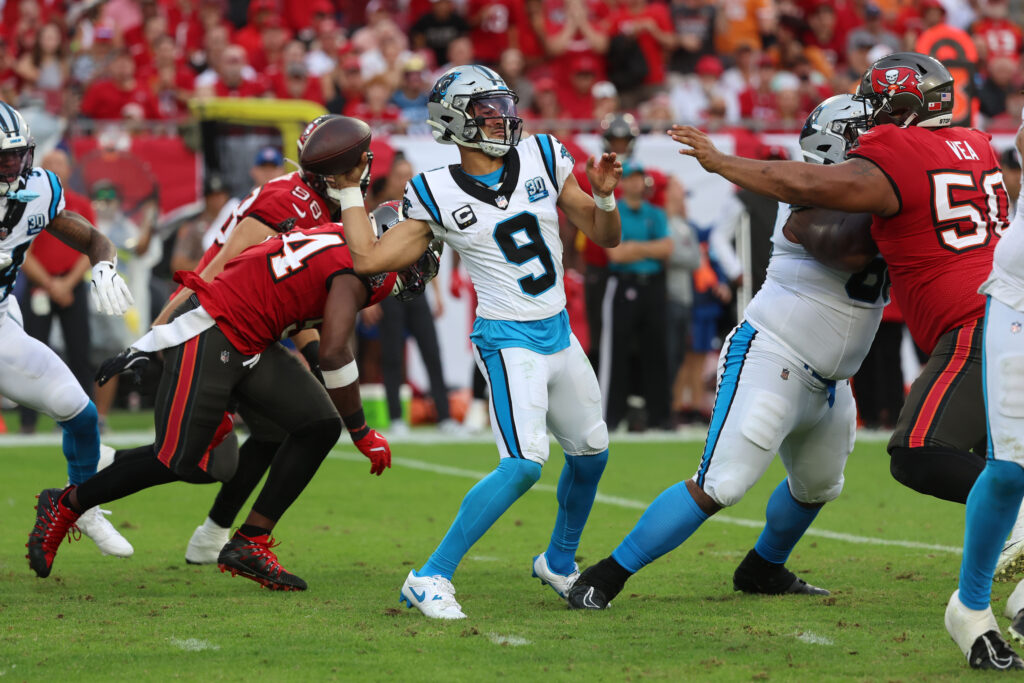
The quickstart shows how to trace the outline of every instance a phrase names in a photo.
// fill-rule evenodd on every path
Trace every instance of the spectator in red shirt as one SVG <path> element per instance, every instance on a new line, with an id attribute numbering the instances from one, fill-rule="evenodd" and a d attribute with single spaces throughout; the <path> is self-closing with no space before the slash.
<path id="1" fill-rule="evenodd" d="M 353 54 L 347 54 L 339 59 L 338 65 L 332 74 L 328 78 L 326 90 L 327 97 L 326 108 L 333 113 L 340 113 L 350 106 L 363 101 L 363 80 L 359 58 Z"/>
<path id="2" fill-rule="evenodd" d="M 265 93 L 266 88 L 262 80 L 246 63 L 246 51 L 239 45 L 229 45 L 224 51 L 219 61 L 214 68 L 214 76 L 200 84 L 198 78 L 196 89 L 197 96 L 236 97 L 260 97 Z"/>
<path id="3" fill-rule="evenodd" d="M 88 257 L 66 245 L 47 231 L 43 231 L 33 241 L 26 255 L 22 270 L 30 282 L 25 302 L 21 304 L 25 331 L 34 338 L 48 344 L 54 316 L 58 317 L 66 345 L 65 354 L 69 368 L 87 394 L 92 395 L 92 370 L 88 356 L 90 345 L 88 284 L 83 277 L 90 268 Z M 64 185 L 64 195 L 67 210 L 78 213 L 91 223 L 96 221 L 88 199 L 68 189 L 67 183 L 70 173 L 69 158 L 60 149 L 49 152 L 42 160 L 42 167 L 54 172 Z M 34 433 L 36 425 L 37 412 L 21 407 L 21 433 Z"/>
<path id="4" fill-rule="evenodd" d="M 375 132 L 382 132 L 399 133 L 404 131 L 405 123 L 402 117 L 402 110 L 390 102 L 393 90 L 388 79 L 381 73 L 365 83 L 364 89 L 365 97 L 364 102 L 356 102 L 345 108 L 344 115 L 354 117 L 371 123 Z"/>
<path id="5" fill-rule="evenodd" d="M 261 40 L 259 49 L 255 51 L 247 51 L 249 65 L 260 74 L 264 74 L 269 66 L 277 63 L 280 59 L 284 48 L 291 39 L 291 32 L 279 17 L 275 16 L 265 22 L 260 34 Z"/>
<path id="6" fill-rule="evenodd" d="M 632 37 L 637 41 L 647 63 L 648 71 L 643 83 L 650 86 L 659 86 L 664 83 L 666 58 L 668 51 L 676 47 L 677 42 L 666 5 L 659 3 L 650 3 L 646 0 L 624 0 L 619 8 L 608 17 L 609 35 L 619 34 Z"/>
<path id="7" fill-rule="evenodd" d="M 804 42 L 808 45 L 814 46 L 820 50 L 825 61 L 834 69 L 842 64 L 845 53 L 845 36 L 841 36 L 837 30 L 837 19 L 835 10 L 828 2 L 819 2 L 808 14 L 807 20 L 808 30 L 803 36 Z"/>
<path id="8" fill-rule="evenodd" d="M 758 59 L 758 70 L 756 84 L 742 91 L 739 96 L 740 112 L 742 119 L 769 120 L 775 112 L 775 98 L 771 88 L 771 84 L 776 72 L 774 60 L 768 55 L 764 54 Z"/>
<path id="9" fill-rule="evenodd" d="M 158 38 L 153 45 L 153 60 L 144 77 L 140 74 L 140 80 L 146 83 L 156 96 L 161 117 L 172 119 L 183 117 L 188 114 L 187 102 L 194 92 L 195 82 L 194 72 L 179 59 L 173 39 L 165 35 Z"/>
<path id="10" fill-rule="evenodd" d="M 995 57 L 1015 57 L 1020 55 L 1022 44 L 1022 30 L 1017 24 L 1009 19 L 1007 15 L 1009 10 L 1007 0 L 989 0 L 981 5 L 980 10 L 983 16 L 970 27 L 970 34 L 974 37 L 979 49 L 979 58 L 988 59 Z"/>
<path id="11" fill-rule="evenodd" d="M 523 0 L 468 0 L 468 17 L 471 28 L 470 37 L 473 43 L 474 53 L 478 62 L 493 66 L 498 63 L 502 52 L 507 48 L 518 46 L 519 29 L 517 22 L 523 14 Z"/>
<path id="12" fill-rule="evenodd" d="M 237 31 L 232 38 L 232 43 L 242 46 L 251 59 L 255 55 L 263 49 L 263 40 L 262 33 L 266 24 L 274 20 L 280 20 L 278 13 L 278 3 L 274 0 L 251 0 L 248 7 L 248 23 Z"/>
<path id="13" fill-rule="evenodd" d="M 598 78 L 600 67 L 599 61 L 589 54 L 580 54 L 572 60 L 571 75 L 569 81 L 569 91 L 563 103 L 563 114 L 566 118 L 579 121 L 592 119 L 594 115 L 594 99 L 591 91 Z"/>
<path id="14" fill-rule="evenodd" d="M 158 119 L 160 114 L 154 94 L 135 78 L 135 62 L 126 51 L 120 51 L 109 67 L 109 79 L 98 80 L 89 85 L 83 97 L 81 105 L 81 114 L 91 118 L 101 120 L 132 118 Z"/>
<path id="15" fill-rule="evenodd" d="M 306 52 L 305 46 L 300 41 L 290 41 L 282 53 L 281 62 L 273 70 L 269 78 L 270 88 L 275 97 L 286 99 L 303 99 L 321 103 L 325 102 L 323 88 L 320 80 L 310 74 L 305 62 Z"/>

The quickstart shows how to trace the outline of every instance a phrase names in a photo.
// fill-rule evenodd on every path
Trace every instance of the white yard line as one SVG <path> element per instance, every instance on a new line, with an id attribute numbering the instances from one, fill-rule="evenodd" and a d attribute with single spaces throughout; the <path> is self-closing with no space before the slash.
<path id="1" fill-rule="evenodd" d="M 898 547 L 956 554 L 962 554 L 962 547 L 931 544 L 913 541 L 861 536 L 811 527 L 805 535 L 850 543 Z M 489 473 L 448 466 L 405 457 L 393 457 L 393 465 L 449 476 L 480 480 Z M 612 435 L 612 443 L 660 442 L 673 441 L 683 442 L 703 440 L 703 432 L 692 427 L 687 430 L 673 435 L 664 433 L 630 434 Z M 477 443 L 488 444 L 493 442 L 491 435 L 454 440 L 438 433 L 414 433 L 404 438 L 388 438 L 392 444 L 408 444 Z M 0 455 L 5 447 L 44 446 L 61 446 L 61 435 L 56 433 L 29 435 L 0 435 Z M 130 446 L 141 445 L 153 439 L 152 431 L 111 433 L 101 438 L 103 443 L 113 446 Z M 649 502 L 598 493 L 596 502 L 628 509 L 645 510 Z M 709 518 L 713 521 L 751 528 L 761 528 L 765 521 L 740 518 L 719 514 Z M 365 462 L 364 456 L 352 451 L 353 446 L 335 447 L 329 457 L 354 462 Z M 859 430 L 858 441 L 875 443 L 888 440 L 888 434 L 883 432 Z M 551 485 L 537 484 L 532 489 L 553 493 L 556 489 Z M 695 436 L 686 439 L 688 431 L 692 431 Z"/>

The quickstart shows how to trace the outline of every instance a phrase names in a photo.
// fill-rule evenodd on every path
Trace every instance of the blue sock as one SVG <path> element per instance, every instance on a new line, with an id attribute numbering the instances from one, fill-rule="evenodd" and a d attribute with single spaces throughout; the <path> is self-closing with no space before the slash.
<path id="1" fill-rule="evenodd" d="M 80 484 L 96 473 L 99 456 L 100 439 L 97 409 L 91 400 L 85 408 L 69 420 L 59 423 L 63 430 L 62 446 L 68 465 L 68 477 L 71 484 Z"/>
<path id="2" fill-rule="evenodd" d="M 496 469 L 475 485 L 465 496 L 455 519 L 442 541 L 423 567 L 416 574 L 421 577 L 439 575 L 451 579 L 460 561 L 469 549 L 518 498 L 526 492 L 540 477 L 541 467 L 538 463 L 520 458 L 503 458 Z"/>
<path id="3" fill-rule="evenodd" d="M 766 524 L 756 543 L 754 548 L 758 555 L 770 562 L 781 564 L 785 563 L 794 547 L 820 511 L 821 506 L 807 507 L 799 504 L 791 494 L 788 484 L 788 479 L 784 479 L 773 492 L 768 502 L 766 510 Z"/>
<path id="4" fill-rule="evenodd" d="M 545 554 L 548 565 L 554 572 L 564 575 L 571 574 L 574 568 L 576 550 L 595 498 L 599 481 L 607 463 L 608 449 L 595 455 L 565 455 L 565 464 L 561 473 L 556 495 L 559 508 L 550 542 Z"/>
<path id="5" fill-rule="evenodd" d="M 989 606 L 993 576 L 996 563 L 1005 541 L 1012 528 L 1024 496 L 1024 468 L 1014 462 L 989 459 L 967 498 L 964 548 L 959 581 L 959 596 L 962 603 L 970 609 L 983 610 Z"/>
<path id="6" fill-rule="evenodd" d="M 612 553 L 612 558 L 625 569 L 634 573 L 657 558 L 682 544 L 709 516 L 699 508 L 687 488 L 684 480 L 663 491 L 647 509 L 633 529 Z"/>

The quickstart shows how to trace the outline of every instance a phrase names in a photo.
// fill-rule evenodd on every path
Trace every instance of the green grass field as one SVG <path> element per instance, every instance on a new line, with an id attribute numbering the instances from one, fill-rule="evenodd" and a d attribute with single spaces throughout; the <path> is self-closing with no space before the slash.
<path id="1" fill-rule="evenodd" d="M 636 575 L 609 611 L 570 612 L 551 590 L 530 577 L 531 558 L 546 547 L 555 513 L 554 489 L 562 463 L 559 450 L 534 488 L 472 549 L 453 581 L 468 619 L 450 624 L 430 621 L 398 604 L 398 591 L 409 569 L 421 565 L 447 528 L 466 489 L 497 462 L 493 445 L 478 443 L 446 445 L 394 444 L 394 466 L 380 478 L 368 476 L 368 463 L 350 446 L 336 448 L 312 484 L 277 527 L 281 563 L 310 582 L 306 593 L 274 593 L 244 579 L 183 563 L 185 544 L 216 493 L 212 486 L 169 485 L 110 504 L 112 520 L 135 545 L 135 555 L 126 561 L 102 556 L 88 539 L 62 546 L 49 580 L 35 579 L 23 556 L 37 492 L 64 482 L 63 460 L 56 446 L 11 446 L 12 437 L 0 437 L 3 478 L 0 521 L 0 678 L 7 680 L 324 680 L 631 680 L 643 678 L 709 680 L 949 680 L 972 675 L 941 623 L 945 603 L 957 583 L 964 508 L 913 493 L 891 480 L 883 443 L 861 443 L 849 460 L 845 493 L 821 513 L 812 529 L 830 534 L 807 536 L 795 552 L 788 566 L 834 594 L 826 599 L 746 596 L 732 591 L 731 572 L 756 539 L 767 498 L 784 473 L 777 462 L 745 500 L 699 530 L 686 544 Z M 694 473 L 702 443 L 616 443 L 579 554 L 582 567 L 608 554 L 634 524 L 644 506 L 667 486 Z M 1012 586 L 999 584 L 995 592 L 997 615 Z"/>

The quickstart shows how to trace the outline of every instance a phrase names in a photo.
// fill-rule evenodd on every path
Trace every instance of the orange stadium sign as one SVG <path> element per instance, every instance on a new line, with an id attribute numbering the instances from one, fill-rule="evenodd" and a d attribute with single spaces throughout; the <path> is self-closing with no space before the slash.
<path id="1" fill-rule="evenodd" d="M 980 106 L 971 86 L 977 70 L 978 56 L 976 47 L 971 37 L 962 30 L 945 24 L 941 24 L 921 33 L 915 45 L 915 50 L 938 59 L 948 68 L 954 79 L 954 104 L 952 126 L 973 126 Z"/>

